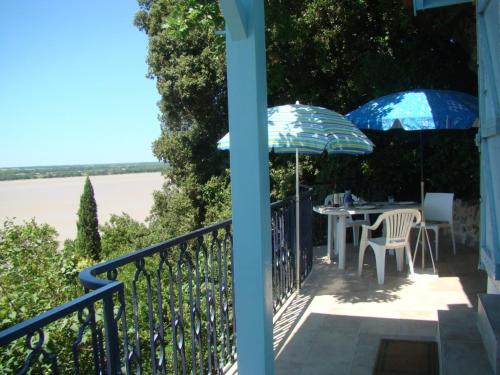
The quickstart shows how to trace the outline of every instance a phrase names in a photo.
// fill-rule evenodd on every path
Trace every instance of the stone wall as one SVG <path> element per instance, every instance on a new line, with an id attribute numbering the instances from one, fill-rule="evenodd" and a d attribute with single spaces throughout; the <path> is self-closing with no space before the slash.
<path id="1" fill-rule="evenodd" d="M 473 202 L 463 201 L 457 198 L 454 202 L 454 226 L 455 238 L 457 245 L 460 244 L 470 247 L 479 248 L 479 238 L 480 234 L 479 227 L 480 216 L 479 211 L 479 202 Z"/>

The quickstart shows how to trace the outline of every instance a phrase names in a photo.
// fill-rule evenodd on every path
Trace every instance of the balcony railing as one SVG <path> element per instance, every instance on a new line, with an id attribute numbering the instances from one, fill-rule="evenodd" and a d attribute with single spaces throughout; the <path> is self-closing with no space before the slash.
<path id="1" fill-rule="evenodd" d="M 17 373 L 27 373 L 30 369 L 35 373 L 109 373 L 184 374 L 188 373 L 207 374 L 221 373 L 235 363 L 236 345 L 236 320 L 234 308 L 233 254 L 231 219 L 96 265 L 81 272 L 80 278 L 87 294 L 27 321 L 0 332 L 0 360 L 8 360 L 8 353 L 24 356 L 24 363 Z M 274 310 L 278 310 L 296 288 L 295 273 L 295 202 L 293 198 L 271 204 Z M 301 247 L 300 272 L 302 280 L 310 273 L 312 265 L 312 210 L 311 189 L 301 194 Z M 72 348 L 60 348 L 52 343 L 48 347 L 45 337 L 53 324 L 63 327 L 62 320 L 78 325 L 77 335 L 64 342 L 72 342 Z M 26 344 L 19 344 L 23 338 Z"/>
<path id="2" fill-rule="evenodd" d="M 15 373 L 20 374 L 64 374 L 68 373 L 81 374 L 96 374 L 111 373 L 106 371 L 108 354 L 104 348 L 109 344 L 103 334 L 102 315 L 104 301 L 116 299 L 118 307 L 116 311 L 110 311 L 115 327 L 119 326 L 124 337 L 127 330 L 123 312 L 125 304 L 123 283 L 117 282 L 112 282 L 95 291 L 90 292 L 71 301 L 41 314 L 36 317 L 20 323 L 0 332 L 0 374 L 12 373 L 12 363 L 22 363 Z M 128 345 L 125 340 L 121 349 L 116 344 L 116 350 L 124 351 Z M 69 347 L 58 347 L 58 342 L 71 343 Z"/>

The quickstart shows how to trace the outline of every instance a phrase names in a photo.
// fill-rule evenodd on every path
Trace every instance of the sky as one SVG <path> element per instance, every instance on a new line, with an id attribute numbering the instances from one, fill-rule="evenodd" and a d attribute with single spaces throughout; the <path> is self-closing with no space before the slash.
<path id="1" fill-rule="evenodd" d="M 22 1 L 0 1 L 0 167 L 110 163 L 155 161 L 151 148 L 152 143 L 160 134 L 157 103 L 159 99 L 154 80 L 147 79 L 147 36 L 133 25 L 133 17 L 138 8 L 136 0 L 91 0 L 79 1 L 57 0 L 26 0 Z"/>

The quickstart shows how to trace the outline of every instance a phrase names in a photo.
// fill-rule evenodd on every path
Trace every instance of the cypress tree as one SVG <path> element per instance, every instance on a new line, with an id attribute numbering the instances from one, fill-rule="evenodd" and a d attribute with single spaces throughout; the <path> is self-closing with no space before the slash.
<path id="1" fill-rule="evenodd" d="M 100 261 L 101 249 L 100 235 L 98 229 L 97 207 L 94 195 L 93 187 L 88 176 L 87 177 L 85 183 L 83 192 L 80 199 L 80 206 L 78 212 L 77 231 L 76 246 L 81 255 L 92 258 L 96 261 Z"/>

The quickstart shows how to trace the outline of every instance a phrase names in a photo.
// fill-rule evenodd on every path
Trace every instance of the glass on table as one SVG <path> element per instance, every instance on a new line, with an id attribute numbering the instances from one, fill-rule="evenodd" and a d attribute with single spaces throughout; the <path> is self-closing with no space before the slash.
<path id="1" fill-rule="evenodd" d="M 388 196 L 388 202 L 389 204 L 393 204 L 395 201 L 394 196 L 390 195 L 392 196 Z"/>

